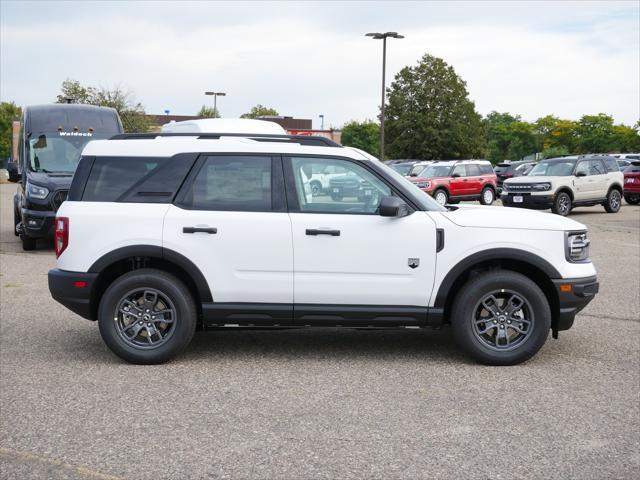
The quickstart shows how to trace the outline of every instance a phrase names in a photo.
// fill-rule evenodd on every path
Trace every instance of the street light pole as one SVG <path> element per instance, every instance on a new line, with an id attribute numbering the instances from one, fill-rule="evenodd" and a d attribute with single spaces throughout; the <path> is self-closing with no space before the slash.
<path id="1" fill-rule="evenodd" d="M 379 157 L 382 162 L 384 159 L 384 131 L 385 109 L 385 85 L 386 63 L 386 40 L 388 37 L 392 38 L 401 39 L 405 37 L 395 32 L 390 32 L 380 33 L 376 32 L 374 33 L 368 33 L 365 35 L 377 40 L 382 38 L 383 42 L 382 72 L 381 112 L 380 121 L 380 152 Z"/>
<path id="2" fill-rule="evenodd" d="M 217 110 L 217 97 L 220 96 L 226 96 L 226 93 L 224 92 L 219 92 L 207 91 L 206 90 L 205 95 L 213 96 L 214 98 L 214 112 L 217 114 L 219 114 Z"/>

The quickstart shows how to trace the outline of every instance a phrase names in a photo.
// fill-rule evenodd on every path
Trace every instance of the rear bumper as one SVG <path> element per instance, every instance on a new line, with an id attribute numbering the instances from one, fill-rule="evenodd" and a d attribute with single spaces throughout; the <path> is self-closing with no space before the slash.
<path id="1" fill-rule="evenodd" d="M 96 279 L 98 275 L 97 273 L 71 272 L 57 269 L 53 269 L 48 272 L 48 283 L 50 292 L 53 298 L 70 310 L 86 319 L 95 320 L 91 300 Z"/>
<path id="2" fill-rule="evenodd" d="M 554 199 L 554 195 L 534 195 L 530 193 L 509 193 L 503 192 L 501 196 L 501 200 L 504 206 L 538 209 L 550 209 L 553 205 Z M 518 197 L 518 196 L 522 197 L 522 202 L 515 203 L 514 197 Z"/>
<path id="3" fill-rule="evenodd" d="M 577 279 L 565 279 L 553 280 L 558 295 L 559 303 L 559 307 L 558 316 L 555 322 L 554 329 L 555 331 L 567 330 L 572 327 L 577 313 L 587 306 L 599 291 L 599 284 L 596 276 Z"/>

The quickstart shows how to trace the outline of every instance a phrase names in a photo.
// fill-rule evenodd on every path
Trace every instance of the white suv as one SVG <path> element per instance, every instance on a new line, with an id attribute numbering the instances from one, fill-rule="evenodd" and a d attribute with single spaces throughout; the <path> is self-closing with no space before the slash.
<path id="1" fill-rule="evenodd" d="M 458 343 L 479 362 L 498 365 L 518 364 L 536 354 L 549 334 L 570 328 L 576 315 L 598 292 L 597 274 L 588 256 L 586 228 L 575 221 L 539 212 L 519 212 L 497 207 L 443 207 L 398 174 L 368 154 L 321 138 L 277 135 L 177 134 L 119 135 L 110 140 L 91 142 L 84 150 L 67 199 L 57 213 L 55 239 L 58 267 L 49 272 L 49 287 L 53 298 L 86 319 L 97 320 L 103 340 L 118 355 L 131 363 L 163 363 L 187 347 L 196 330 L 229 325 L 251 326 L 436 327 L 450 323 Z M 310 180 L 315 170 L 330 166 L 345 170 L 371 192 L 365 199 L 312 194 Z"/>
<path id="2" fill-rule="evenodd" d="M 504 181 L 501 199 L 505 206 L 523 207 L 537 209 L 551 209 L 554 213 L 564 216 L 568 215 L 574 207 L 583 206 L 603 205 L 607 213 L 617 213 L 621 207 L 623 187 L 623 176 L 614 157 L 599 155 L 589 155 L 557 158 L 545 160 L 536 164 L 527 176 L 508 179 Z"/>

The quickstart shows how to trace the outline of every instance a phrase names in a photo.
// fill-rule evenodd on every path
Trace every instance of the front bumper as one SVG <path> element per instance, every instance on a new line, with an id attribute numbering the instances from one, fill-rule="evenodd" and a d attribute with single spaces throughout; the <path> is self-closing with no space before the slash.
<path id="1" fill-rule="evenodd" d="M 53 236 L 56 213 L 52 211 L 33 210 L 22 208 L 21 211 L 22 217 L 23 233 L 29 237 L 38 238 L 52 238 Z"/>
<path id="2" fill-rule="evenodd" d="M 553 280 L 558 296 L 559 304 L 558 314 L 554 324 L 554 334 L 558 331 L 567 330 L 571 328 L 574 322 L 576 314 L 586 307 L 599 291 L 599 284 L 596 276 L 576 279 L 563 279 Z"/>
<path id="3" fill-rule="evenodd" d="M 550 209 L 553 205 L 554 199 L 554 195 L 540 195 L 528 193 L 509 193 L 503 192 L 501 196 L 501 200 L 504 206 L 538 209 Z M 522 197 L 522 202 L 515 202 L 513 197 Z"/>
<path id="4" fill-rule="evenodd" d="M 53 269 L 48 272 L 48 282 L 50 293 L 54 299 L 75 313 L 87 319 L 92 320 L 96 319 L 95 311 L 92 304 L 93 292 L 98 274 L 96 273 L 73 272 L 65 271 L 58 269 Z"/>

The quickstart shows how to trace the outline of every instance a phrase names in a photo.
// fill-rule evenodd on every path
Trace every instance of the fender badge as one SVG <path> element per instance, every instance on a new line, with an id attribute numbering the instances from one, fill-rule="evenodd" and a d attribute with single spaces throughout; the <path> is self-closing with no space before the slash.
<path id="1" fill-rule="evenodd" d="M 418 267 L 420 263 L 420 259 L 418 258 L 409 258 L 408 261 L 408 266 L 413 269 L 417 268 Z"/>

